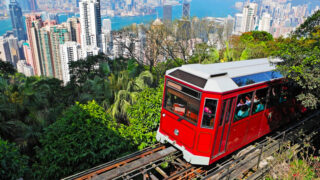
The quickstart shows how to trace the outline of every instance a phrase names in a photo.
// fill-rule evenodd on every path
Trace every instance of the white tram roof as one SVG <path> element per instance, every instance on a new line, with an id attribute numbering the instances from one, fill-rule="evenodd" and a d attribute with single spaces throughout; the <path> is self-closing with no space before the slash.
<path id="1" fill-rule="evenodd" d="M 180 80 L 184 82 L 197 87 L 206 91 L 219 92 L 221 93 L 233 90 L 249 85 L 270 81 L 274 79 L 282 78 L 282 76 L 279 72 L 275 72 L 276 67 L 275 67 L 274 63 L 281 62 L 281 59 L 274 59 L 262 58 L 264 59 L 259 59 L 239 61 L 222 63 L 212 64 L 196 64 L 184 65 L 180 67 L 169 70 L 166 73 L 166 75 Z"/>

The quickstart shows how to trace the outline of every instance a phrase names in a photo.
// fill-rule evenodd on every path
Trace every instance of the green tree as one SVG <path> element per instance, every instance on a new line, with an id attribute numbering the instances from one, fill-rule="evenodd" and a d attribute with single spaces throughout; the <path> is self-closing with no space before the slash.
<path id="1" fill-rule="evenodd" d="M 200 43 L 202 44 L 197 44 L 195 48 L 193 56 L 190 59 L 187 63 L 190 64 L 194 63 L 207 64 L 216 63 L 220 61 L 219 58 L 219 52 L 214 48 L 210 46 L 205 43 Z"/>
<path id="2" fill-rule="evenodd" d="M 137 100 L 133 105 L 128 108 L 128 112 L 129 126 L 122 125 L 119 131 L 126 137 L 130 138 L 134 144 L 138 146 L 139 149 L 142 149 L 146 147 L 156 143 L 156 139 L 155 138 L 156 134 L 159 124 L 161 112 L 162 99 L 163 95 L 163 81 L 161 81 L 161 85 L 156 88 L 148 88 L 139 93 Z"/>
<path id="3" fill-rule="evenodd" d="M 60 119 L 48 127 L 40 141 L 42 145 L 37 150 L 38 163 L 34 167 L 37 172 L 36 177 L 38 179 L 59 179 L 65 176 L 93 167 L 97 165 L 114 159 L 125 153 L 130 152 L 131 146 L 127 140 L 121 137 L 116 128 L 116 124 L 105 112 L 103 108 L 93 101 L 86 104 L 77 104 L 67 110 Z"/>
<path id="4" fill-rule="evenodd" d="M 139 92 L 148 87 L 151 87 L 153 83 L 153 76 L 149 71 L 145 71 L 140 74 L 139 76 L 134 79 L 131 79 L 128 74 L 128 72 L 124 71 L 120 77 L 121 78 L 116 81 L 117 82 L 117 86 L 120 86 L 120 90 L 115 92 L 115 97 L 114 102 L 110 109 L 110 112 L 113 118 L 117 119 L 118 122 L 127 124 L 127 111 L 129 107 L 137 101 Z"/>
<path id="5" fill-rule="evenodd" d="M 0 138 L 0 179 L 7 180 L 15 180 L 19 178 L 25 178 L 28 173 L 29 173 L 28 164 L 28 158 L 20 153 L 18 147 L 14 144 L 7 141 L 5 141 Z"/>
<path id="6" fill-rule="evenodd" d="M 13 74 L 17 72 L 11 63 L 7 62 L 5 62 L 0 59 L 0 74 L 6 75 Z"/>
<path id="7" fill-rule="evenodd" d="M 312 108 L 314 109 L 319 107 L 320 99 L 320 47 L 319 49 L 320 41 L 320 29 L 318 29 L 316 33 L 311 33 L 315 30 L 311 30 L 309 37 L 305 38 L 298 38 L 295 36 L 286 39 L 282 39 L 278 44 L 278 50 L 273 54 L 284 61 L 278 65 L 278 69 L 281 71 L 284 76 L 288 77 L 291 88 L 301 91 L 299 95 L 298 93 L 297 99 L 300 100 L 305 107 Z"/>

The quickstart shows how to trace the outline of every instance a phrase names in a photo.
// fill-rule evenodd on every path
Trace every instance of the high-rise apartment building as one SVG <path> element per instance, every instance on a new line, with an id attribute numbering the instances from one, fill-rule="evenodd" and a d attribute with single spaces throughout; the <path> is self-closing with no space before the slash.
<path id="1" fill-rule="evenodd" d="M 239 13 L 238 13 L 236 14 L 235 15 L 235 28 L 234 30 L 235 34 L 240 34 L 238 33 L 242 32 L 242 24 L 243 14 Z"/>
<path id="2" fill-rule="evenodd" d="M 27 63 L 26 60 L 19 60 L 17 63 L 17 70 L 18 72 L 26 75 L 27 77 L 35 75 L 33 74 L 33 72 L 34 74 L 32 66 Z"/>
<path id="3" fill-rule="evenodd" d="M 65 85 L 66 84 L 70 81 L 69 65 L 69 62 L 76 61 L 80 59 L 81 59 L 81 51 L 80 44 L 76 43 L 78 42 L 72 42 L 70 41 L 65 43 L 60 46 L 60 56 L 62 67 L 62 79 Z"/>
<path id="4" fill-rule="evenodd" d="M 62 69 L 62 64 L 60 56 L 60 46 L 64 44 L 65 42 L 70 41 L 70 38 L 68 30 L 65 23 L 60 25 L 51 26 L 50 29 L 50 39 L 51 47 L 50 45 L 52 55 L 52 59 L 54 70 L 54 77 L 58 79 L 63 80 Z"/>
<path id="5" fill-rule="evenodd" d="M 259 27 L 258 29 L 259 31 L 263 31 L 270 32 L 271 24 L 271 15 L 267 13 L 264 13 L 262 16 L 262 17 L 259 23 Z"/>
<path id="6" fill-rule="evenodd" d="M 39 40 L 39 36 L 38 32 L 43 25 L 43 23 L 40 15 L 34 14 L 28 14 L 30 15 L 26 15 L 26 25 L 28 40 L 30 49 L 31 49 L 32 58 L 29 59 L 33 61 L 32 63 L 28 62 L 33 66 L 34 74 L 34 75 L 39 76 L 43 75 L 42 74 L 41 54 L 40 49 Z"/>
<path id="7" fill-rule="evenodd" d="M 9 44 L 6 38 L 2 36 L 0 36 L 0 60 L 7 62 L 8 62 L 12 63 L 10 49 Z"/>
<path id="8" fill-rule="evenodd" d="M 70 39 L 70 41 L 74 41 L 80 44 L 81 44 L 81 27 L 79 18 L 75 18 L 75 17 L 73 18 L 68 18 L 67 23 L 67 28 L 69 33 Z"/>
<path id="9" fill-rule="evenodd" d="M 29 44 L 30 43 L 23 43 L 23 50 L 25 58 L 27 64 L 32 65 L 30 66 L 34 67 L 32 53 L 31 48 Z"/>
<path id="10" fill-rule="evenodd" d="M 41 60 L 42 68 L 41 66 L 42 71 L 42 75 L 49 77 L 54 77 L 55 75 L 53 58 L 52 57 L 52 51 L 50 39 L 50 27 L 48 26 L 44 26 L 46 27 L 43 27 L 38 31 L 39 35 L 39 47 L 41 56 Z"/>
<path id="11" fill-rule="evenodd" d="M 171 22 L 172 20 L 172 5 L 164 5 L 163 8 L 163 20 L 166 24 L 166 22 Z"/>
<path id="12" fill-rule="evenodd" d="M 102 32 L 105 33 L 110 33 L 112 29 L 111 22 L 111 20 L 109 19 L 104 19 L 102 23 Z"/>
<path id="13" fill-rule="evenodd" d="M 14 34 L 18 39 L 19 41 L 22 40 L 26 40 L 26 36 L 23 21 L 23 17 L 21 8 L 17 2 L 15 1 L 17 0 L 11 0 L 9 5 L 9 9 L 11 18 L 12 26 Z"/>
<path id="14" fill-rule="evenodd" d="M 241 32 L 246 32 L 254 30 L 255 28 L 256 15 L 258 10 L 258 4 L 254 3 L 250 3 L 244 7 L 243 10 L 243 15 L 241 28 L 242 28 Z"/>
<path id="15" fill-rule="evenodd" d="M 7 33 L 7 34 L 3 36 L 6 38 L 9 45 L 10 52 L 11 58 L 11 62 L 16 68 L 17 62 L 21 59 L 20 57 L 19 46 L 18 42 L 18 38 L 13 35 L 13 33 Z"/>
<path id="16" fill-rule="evenodd" d="M 101 45 L 101 23 L 100 4 L 100 0 L 82 0 L 79 4 L 80 13 L 81 35 L 81 44 L 83 55 L 83 57 L 86 57 L 89 53 L 89 55 L 96 51 L 96 49 L 100 47 Z"/>

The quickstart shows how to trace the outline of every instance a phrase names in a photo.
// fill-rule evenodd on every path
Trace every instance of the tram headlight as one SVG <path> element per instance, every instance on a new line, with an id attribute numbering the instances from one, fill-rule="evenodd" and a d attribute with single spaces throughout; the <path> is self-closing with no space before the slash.
<path id="1" fill-rule="evenodd" d="M 163 113 L 162 116 L 165 117 L 166 115 L 167 114 Z"/>
<path id="2" fill-rule="evenodd" d="M 180 130 L 176 129 L 175 128 L 174 133 L 177 137 L 179 135 L 179 131 Z"/>

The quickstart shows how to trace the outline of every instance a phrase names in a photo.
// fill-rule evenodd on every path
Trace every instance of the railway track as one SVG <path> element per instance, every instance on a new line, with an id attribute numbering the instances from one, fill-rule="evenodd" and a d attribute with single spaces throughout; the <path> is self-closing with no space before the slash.
<path id="1" fill-rule="evenodd" d="M 284 130 L 274 133 L 248 146 L 242 150 L 210 166 L 194 166 L 184 161 L 181 152 L 170 146 L 169 147 L 159 144 L 145 149 L 93 168 L 65 178 L 62 180 L 82 180 L 91 179 L 95 180 L 122 179 L 133 179 L 154 180 L 163 179 L 167 180 L 182 179 L 236 179 L 241 178 L 250 171 L 256 172 L 246 178 L 250 179 L 255 179 L 259 173 L 261 176 L 268 168 L 268 164 L 261 168 L 261 162 L 265 162 L 267 158 L 278 152 L 283 146 L 285 144 L 289 142 L 299 144 L 301 133 L 297 133 L 303 131 L 303 134 L 308 134 L 311 136 L 320 130 L 320 111 L 318 111 L 303 120 L 290 126 Z"/>

